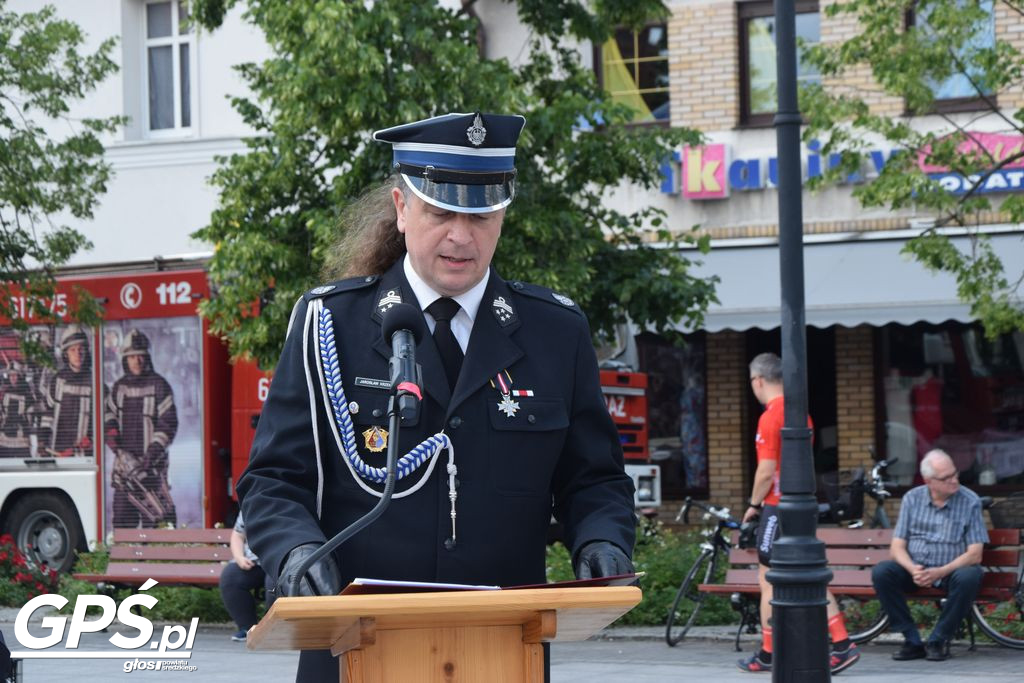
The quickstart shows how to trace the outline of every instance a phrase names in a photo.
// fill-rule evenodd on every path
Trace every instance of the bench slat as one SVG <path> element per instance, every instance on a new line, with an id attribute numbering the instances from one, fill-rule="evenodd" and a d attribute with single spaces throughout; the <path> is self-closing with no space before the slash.
<path id="1" fill-rule="evenodd" d="M 141 545 L 113 545 L 110 550 L 110 560 L 124 560 L 139 562 L 150 560 L 163 561 L 195 562 L 202 561 L 221 562 L 230 560 L 232 555 L 229 547 L 209 545 L 205 546 Z"/>
<path id="2" fill-rule="evenodd" d="M 128 529 L 118 528 L 113 531 L 113 542 L 109 547 L 110 559 L 106 571 L 101 574 L 74 574 L 75 578 L 95 583 L 104 583 L 112 585 L 139 586 L 150 578 L 167 585 L 216 586 L 225 563 L 232 557 L 229 545 L 232 529 L 185 528 L 177 529 Z"/>
<path id="3" fill-rule="evenodd" d="M 218 584 L 223 565 L 209 563 L 196 565 L 179 563 L 171 564 L 159 564 L 155 563 L 139 564 L 110 562 L 105 573 L 92 575 L 76 574 L 75 578 L 93 582 L 103 582 L 130 585 L 140 585 L 150 578 L 164 584 L 207 585 L 212 586 Z"/>
<path id="4" fill-rule="evenodd" d="M 193 543 L 202 544 L 221 543 L 226 544 L 230 543 L 231 529 L 182 528 L 178 529 L 129 529 L 115 528 L 113 534 L 114 545 L 128 543 Z"/>
<path id="5" fill-rule="evenodd" d="M 826 560 L 830 566 L 873 566 L 883 561 L 890 559 L 889 548 L 866 548 L 862 549 L 843 547 L 845 548 L 826 547 Z M 982 564 L 987 567 L 1018 567 L 1021 552 L 1017 549 L 987 549 L 983 550 L 983 559 Z M 730 564 L 737 565 L 758 564 L 757 550 L 733 548 L 730 552 L 729 557 Z"/>
<path id="6" fill-rule="evenodd" d="M 990 529 L 988 533 L 990 538 L 989 546 L 996 546 L 1003 545 L 1018 546 L 1021 544 L 1022 534 L 1022 530 L 1018 529 Z"/>
<path id="7" fill-rule="evenodd" d="M 892 535 L 892 529 L 857 529 L 818 527 L 817 532 L 817 537 L 831 547 L 883 546 L 888 547 L 891 541 Z"/>

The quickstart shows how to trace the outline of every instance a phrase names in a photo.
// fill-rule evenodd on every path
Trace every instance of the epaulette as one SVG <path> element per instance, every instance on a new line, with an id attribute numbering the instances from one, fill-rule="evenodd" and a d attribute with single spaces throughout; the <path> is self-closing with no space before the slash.
<path id="1" fill-rule="evenodd" d="M 306 301 L 331 295 L 363 288 L 371 285 L 378 281 L 379 275 L 372 275 L 370 276 L 361 276 L 338 281 L 313 288 L 304 294 L 303 297 Z"/>
<path id="2" fill-rule="evenodd" d="M 567 309 L 571 310 L 582 316 L 583 312 L 575 302 L 570 298 L 545 287 L 516 280 L 507 282 L 509 286 L 518 293 L 527 295 L 533 298 Z"/>

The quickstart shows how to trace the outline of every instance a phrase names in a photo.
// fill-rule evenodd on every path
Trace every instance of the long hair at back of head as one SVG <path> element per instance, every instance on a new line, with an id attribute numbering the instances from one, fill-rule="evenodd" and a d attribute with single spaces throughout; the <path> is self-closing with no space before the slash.
<path id="1" fill-rule="evenodd" d="M 322 274 L 326 281 L 360 276 L 384 274 L 406 251 L 404 235 L 398 231 L 396 213 L 391 191 L 397 187 L 408 197 L 408 192 L 399 176 L 394 176 L 382 185 L 369 191 L 347 207 L 342 213 L 338 238 L 331 246 L 326 258 Z"/>

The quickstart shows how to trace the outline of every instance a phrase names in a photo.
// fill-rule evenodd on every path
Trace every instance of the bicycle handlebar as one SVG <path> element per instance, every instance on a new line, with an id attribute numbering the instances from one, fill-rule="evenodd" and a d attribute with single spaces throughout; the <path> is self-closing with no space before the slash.
<path id="1" fill-rule="evenodd" d="M 691 507 L 695 506 L 701 509 L 707 514 L 716 518 L 726 526 L 733 529 L 737 529 L 741 526 L 740 522 L 730 516 L 728 508 L 724 507 L 720 508 L 713 506 L 706 505 L 687 496 L 683 505 L 676 517 L 677 522 L 681 517 L 684 523 L 689 524 L 688 516 Z"/>

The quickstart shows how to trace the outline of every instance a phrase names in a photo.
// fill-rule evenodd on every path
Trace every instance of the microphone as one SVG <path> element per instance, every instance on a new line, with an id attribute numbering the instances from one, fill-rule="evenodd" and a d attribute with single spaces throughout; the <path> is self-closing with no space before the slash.
<path id="1" fill-rule="evenodd" d="M 389 371 L 392 391 L 396 395 L 398 412 L 403 420 L 413 419 L 416 415 L 418 404 L 422 399 L 422 374 L 420 366 L 415 362 L 415 347 L 422 337 L 424 329 L 423 313 L 411 304 L 403 303 L 394 306 L 385 313 L 382 325 L 382 337 L 392 348 L 392 356 L 389 361 Z"/>
<path id="2" fill-rule="evenodd" d="M 409 304 L 403 303 L 393 307 L 384 315 L 382 333 L 384 340 L 392 345 L 392 356 L 389 362 L 392 395 L 389 407 L 389 426 L 391 436 L 388 440 L 386 462 L 386 476 L 384 489 L 378 502 L 371 510 L 348 526 L 303 560 L 291 579 L 291 594 L 297 597 L 301 580 L 315 563 L 372 523 L 381 516 L 390 503 L 396 482 L 399 438 L 399 420 L 415 417 L 418 403 L 422 398 L 420 387 L 421 368 L 415 363 L 415 345 L 422 338 L 425 324 L 421 311 Z"/>

